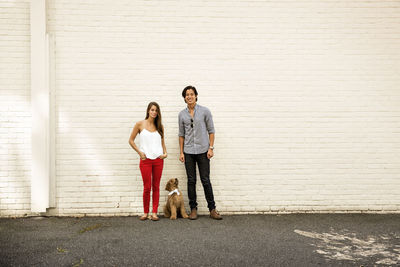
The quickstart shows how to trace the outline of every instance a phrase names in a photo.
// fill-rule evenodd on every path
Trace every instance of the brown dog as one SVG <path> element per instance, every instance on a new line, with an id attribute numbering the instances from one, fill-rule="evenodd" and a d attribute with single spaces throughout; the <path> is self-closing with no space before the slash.
<path id="1" fill-rule="evenodd" d="M 188 218 L 184 205 L 184 202 L 182 194 L 179 190 L 178 187 L 178 179 L 174 178 L 172 178 L 167 182 L 165 190 L 169 191 L 168 198 L 163 210 L 164 210 L 164 216 L 173 220 L 177 219 L 177 216 L 179 212 L 183 218 Z"/>

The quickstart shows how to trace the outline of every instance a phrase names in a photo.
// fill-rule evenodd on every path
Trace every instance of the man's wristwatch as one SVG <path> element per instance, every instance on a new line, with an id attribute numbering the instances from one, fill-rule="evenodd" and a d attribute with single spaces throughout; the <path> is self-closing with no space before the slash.
<path id="1" fill-rule="evenodd" d="M 209 149 L 214 150 L 214 146 L 210 146 Z"/>

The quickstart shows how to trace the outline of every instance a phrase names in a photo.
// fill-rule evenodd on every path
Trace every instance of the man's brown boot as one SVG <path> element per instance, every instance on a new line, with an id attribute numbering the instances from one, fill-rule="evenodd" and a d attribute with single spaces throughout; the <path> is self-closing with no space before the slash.
<path id="1" fill-rule="evenodd" d="M 217 209 L 214 209 L 210 211 L 210 217 L 217 220 L 222 220 L 222 218 L 220 214 L 215 210 Z"/>
<path id="2" fill-rule="evenodd" d="M 189 214 L 189 219 L 192 220 L 196 220 L 197 218 L 197 208 L 193 208 L 191 211 L 190 216 Z"/>

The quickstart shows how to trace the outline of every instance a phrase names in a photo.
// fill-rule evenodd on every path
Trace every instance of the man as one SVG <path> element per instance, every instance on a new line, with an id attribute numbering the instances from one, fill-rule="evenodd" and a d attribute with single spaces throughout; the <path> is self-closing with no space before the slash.
<path id="1" fill-rule="evenodd" d="M 188 86 L 183 89 L 182 95 L 187 107 L 179 113 L 179 131 L 180 161 L 184 162 L 188 179 L 188 194 L 191 211 L 189 218 L 193 220 L 197 219 L 196 184 L 196 162 L 198 166 L 201 180 L 210 213 L 210 217 L 214 219 L 221 220 L 222 218 L 216 210 L 211 182 L 209 177 L 210 169 L 210 160 L 213 156 L 215 132 L 211 113 L 208 108 L 201 106 L 196 103 L 198 94 L 196 88 L 192 86 Z"/>

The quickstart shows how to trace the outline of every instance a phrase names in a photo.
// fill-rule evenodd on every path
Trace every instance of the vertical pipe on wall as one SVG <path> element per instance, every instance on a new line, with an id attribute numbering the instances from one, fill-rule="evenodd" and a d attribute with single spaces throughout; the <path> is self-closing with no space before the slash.
<path id="1" fill-rule="evenodd" d="M 46 52 L 47 59 L 46 61 L 47 65 L 47 69 L 48 79 L 47 77 L 49 92 L 49 155 L 49 181 L 49 195 L 50 193 L 49 206 L 51 208 L 56 208 L 56 166 L 55 162 L 56 150 L 56 136 L 55 132 L 56 122 L 55 112 L 56 108 L 55 105 L 56 101 L 55 100 L 56 96 L 55 87 L 55 38 L 54 34 L 47 33 L 46 36 L 47 51 Z"/>
<path id="2" fill-rule="evenodd" d="M 45 212 L 49 205 L 49 167 L 50 157 L 49 153 L 50 149 L 49 134 L 49 89 L 46 57 L 46 7 L 45 0 L 32 0 L 30 8 L 31 44 L 31 96 L 32 118 L 32 167 L 31 190 L 31 212 Z"/>

